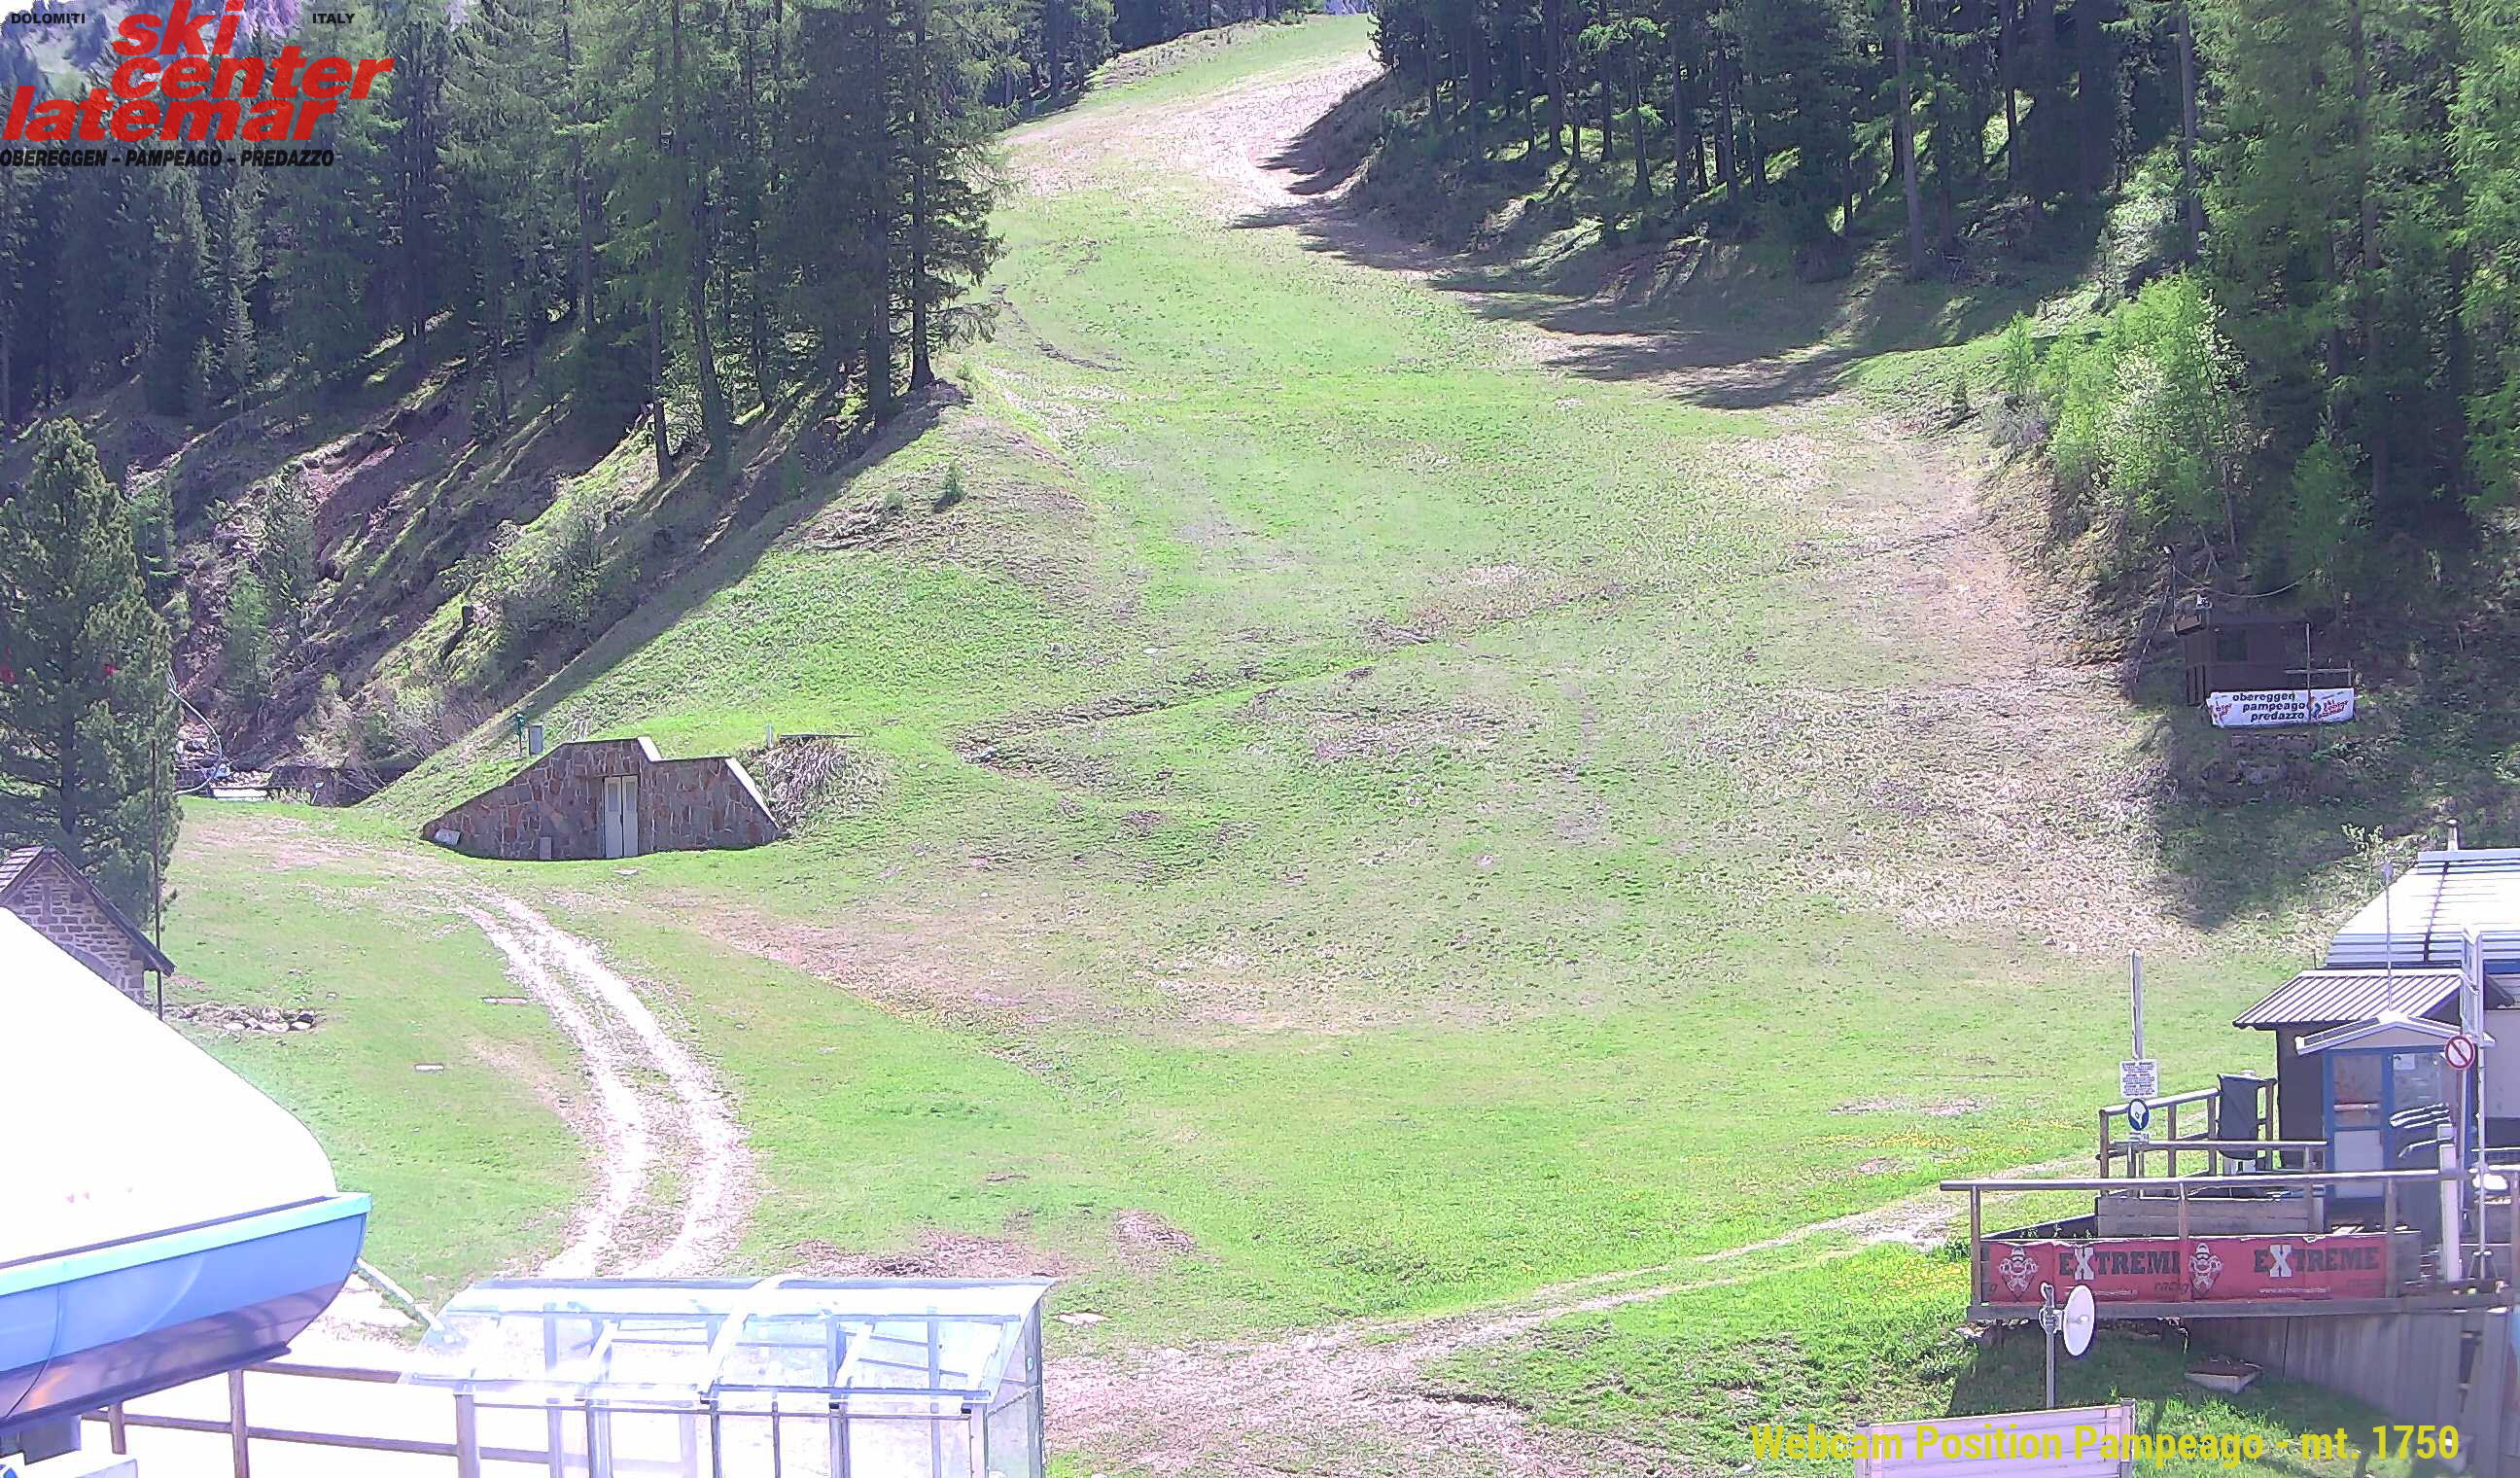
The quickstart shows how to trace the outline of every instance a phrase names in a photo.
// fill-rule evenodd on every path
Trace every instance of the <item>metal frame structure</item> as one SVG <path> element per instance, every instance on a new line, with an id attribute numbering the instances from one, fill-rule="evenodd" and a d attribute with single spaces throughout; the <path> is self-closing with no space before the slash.
<path id="1" fill-rule="evenodd" d="M 1041 1301 L 1049 1280 L 818 1279 L 790 1276 L 759 1280 L 494 1280 L 469 1289 L 442 1310 L 407 1382 L 451 1390 L 458 1400 L 459 1448 L 486 1456 L 485 1436 L 516 1445 L 531 1430 L 550 1478 L 651 1474 L 689 1478 L 1039 1478 L 1043 1471 Z M 478 1470 L 458 1451 L 461 1478 Z"/>

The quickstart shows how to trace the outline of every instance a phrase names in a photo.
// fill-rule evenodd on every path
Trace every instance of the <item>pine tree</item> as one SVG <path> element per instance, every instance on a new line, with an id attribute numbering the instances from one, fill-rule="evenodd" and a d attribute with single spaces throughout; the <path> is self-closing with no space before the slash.
<path id="1" fill-rule="evenodd" d="M 273 690 L 275 648 L 269 598 L 257 573 L 248 570 L 238 575 L 230 590 L 224 617 L 221 676 L 225 695 L 250 712 L 268 700 Z"/>
<path id="2" fill-rule="evenodd" d="M 214 197 L 215 210 L 210 213 L 211 269 L 216 292 L 211 330 L 217 357 L 214 390 L 217 399 L 243 411 L 249 397 L 257 365 L 257 336 L 248 298 L 258 277 L 260 256 L 256 206 L 263 187 L 259 171 L 240 170 L 229 176 Z"/>
<path id="3" fill-rule="evenodd" d="M 283 643 L 292 647 L 307 635 L 309 609 L 316 593 L 316 540 L 312 503 L 306 492 L 303 479 L 293 466 L 274 483 L 263 511 L 260 544 L 253 561 L 274 632 Z"/>
<path id="4" fill-rule="evenodd" d="M 205 225 L 193 169 L 158 170 L 159 187 L 157 209 L 155 266 L 150 286 L 143 362 L 144 382 L 152 408 L 165 414 L 203 416 L 208 388 L 202 369 L 214 341 L 217 304 L 211 291 Z"/>
<path id="5" fill-rule="evenodd" d="M 32 471 L 23 486 L 0 507 L 0 833 L 56 845 L 120 903 L 138 912 L 171 849 L 173 833 L 168 779 L 172 733 L 167 634 L 145 599 L 127 502 L 107 480 L 90 444 L 73 423 L 59 419 L 38 428 Z"/>
<path id="6" fill-rule="evenodd" d="M 0 165 L 0 434 L 15 425 L 18 402 L 15 370 L 22 328 L 20 301 L 30 274 L 25 239 L 28 228 L 31 170 L 16 165 Z"/>
<path id="7" fill-rule="evenodd" d="M 888 167 L 886 137 L 889 102 L 873 70 L 878 52 L 869 39 L 887 15 L 879 0 L 817 0 L 798 9 L 791 66 L 795 75 L 775 146 L 789 162 L 768 223 L 770 254 L 783 265 L 788 310 L 811 335 L 818 348 L 820 378 L 844 385 L 862 365 L 882 287 L 874 240 L 878 175 Z"/>
<path id="8" fill-rule="evenodd" d="M 1861 77 L 1857 39 L 1860 31 L 1850 0 L 1778 0 L 1744 8 L 1743 48 L 1756 83 L 1749 93 L 1761 154 L 1766 157 L 1790 153 L 1792 159 L 1777 193 L 1777 204 L 1807 274 L 1831 272 L 1847 260 L 1836 217 L 1852 196 Z"/>
<path id="9" fill-rule="evenodd" d="M 439 0 L 382 0 L 383 39 L 397 66 L 380 84 L 385 115 L 384 198 L 390 222 L 406 372 L 416 378 L 428 364 L 427 323 L 437 307 L 438 226 L 443 187 L 440 158 L 445 127 L 444 85 L 452 46 L 446 8 Z"/>
<path id="10" fill-rule="evenodd" d="M 2520 503 L 2520 9 L 2505 0 L 2455 0 L 2448 9 L 2456 28 L 2457 84 L 2449 104 L 2452 156 L 2464 210 L 2454 229 L 2466 270 L 2453 289 L 2462 294 L 2456 336 L 2465 364 L 2465 382 L 2452 381 L 2463 401 L 2473 483 L 2468 499 L 2481 508 Z"/>
<path id="11" fill-rule="evenodd" d="M 980 103 L 974 84 L 972 7 L 965 0 L 904 0 L 908 11 L 900 95 L 906 243 L 899 294 L 909 314 L 910 389 L 916 390 L 934 381 L 934 353 L 986 332 L 990 305 L 958 301 L 976 286 L 1000 253 L 1000 242 L 987 230 L 992 199 L 984 181 L 986 140 L 994 130 L 994 114 Z"/>
<path id="12" fill-rule="evenodd" d="M 322 385 L 340 385 L 364 360 L 381 338 L 391 304 L 369 287 L 386 274 L 393 245 L 379 223 L 390 220 L 386 137 L 390 127 L 380 106 L 338 108 L 317 122 L 309 146 L 333 150 L 337 161 L 332 169 L 280 171 L 266 216 L 273 228 L 268 246 L 277 297 L 280 354 Z M 362 9 L 344 45 L 346 55 L 372 55 L 360 48 L 383 44 Z"/>

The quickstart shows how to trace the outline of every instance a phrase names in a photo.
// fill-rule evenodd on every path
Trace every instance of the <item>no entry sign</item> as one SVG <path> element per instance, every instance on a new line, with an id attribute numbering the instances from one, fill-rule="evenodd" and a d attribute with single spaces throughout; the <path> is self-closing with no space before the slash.
<path id="1" fill-rule="evenodd" d="M 2476 1056 L 2476 1044 L 2467 1036 L 2461 1034 L 2452 1036 L 2445 1042 L 2442 1050 L 2445 1060 L 2453 1071 L 2467 1072 L 2474 1064 Z"/>

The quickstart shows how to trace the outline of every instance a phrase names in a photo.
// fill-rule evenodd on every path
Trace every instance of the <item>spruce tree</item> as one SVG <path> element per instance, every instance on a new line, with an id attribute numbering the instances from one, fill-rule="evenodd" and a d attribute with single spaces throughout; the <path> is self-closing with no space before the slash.
<path id="1" fill-rule="evenodd" d="M 57 846 L 127 909 L 145 911 L 151 877 L 161 873 L 173 838 L 170 770 L 173 727 L 167 634 L 145 598 L 127 501 L 104 476 L 94 450 L 74 423 L 58 419 L 38 428 L 31 474 L 0 508 L 0 834 Z"/>
<path id="2" fill-rule="evenodd" d="M 909 312 L 910 389 L 932 383 L 934 352 L 971 338 L 986 329 L 991 305 L 963 299 L 980 281 L 999 254 L 1000 243 L 988 230 L 992 199 L 985 180 L 985 150 L 996 119 L 969 84 L 976 59 L 974 18 L 969 0 L 903 0 L 908 14 L 899 98 L 906 234 L 899 293 Z"/>
<path id="3" fill-rule="evenodd" d="M 293 646 L 307 635 L 309 609 L 316 591 L 316 539 L 312 506 L 301 476 L 292 467 L 274 483 L 263 513 L 260 544 L 253 562 L 274 633 L 284 643 Z"/>
<path id="4" fill-rule="evenodd" d="M 217 305 L 210 289 L 205 226 L 194 170 L 180 168 L 157 171 L 160 185 L 157 202 L 155 272 L 151 283 L 143 363 L 144 385 L 152 408 L 163 414 L 202 417 L 208 390 L 203 371 L 214 339 Z"/>

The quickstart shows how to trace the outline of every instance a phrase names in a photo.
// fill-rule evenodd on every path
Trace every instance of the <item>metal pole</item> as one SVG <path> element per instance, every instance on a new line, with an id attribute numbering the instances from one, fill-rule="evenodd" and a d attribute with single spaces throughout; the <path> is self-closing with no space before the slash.
<path id="1" fill-rule="evenodd" d="M 2383 1195 L 2382 1230 L 2384 1234 L 2384 1283 L 2387 1296 L 2397 1297 L 2399 1289 L 2396 1182 L 2384 1183 Z"/>
<path id="2" fill-rule="evenodd" d="M 2057 1321 L 2053 1283 L 2044 1281 L 2041 1286 L 2042 1302 L 2040 1320 L 2045 1347 L 2046 1386 L 2045 1409 L 2052 1410 L 2056 1407 L 2055 1344 Z"/>
<path id="3" fill-rule="evenodd" d="M 456 1469 L 458 1478 L 479 1478 L 481 1461 L 476 1410 L 473 1395 L 468 1391 L 458 1391 L 454 1397 L 455 1418 Z"/>
<path id="4" fill-rule="evenodd" d="M 2384 942 L 2384 1011 L 2393 1012 L 2395 1008 L 2394 964 L 2394 930 L 2391 892 L 2394 882 L 2394 863 L 2384 860 L 2381 865 L 2381 875 L 2383 883 Z"/>
<path id="5" fill-rule="evenodd" d="M 164 788 L 162 782 L 161 735 L 153 729 L 151 770 L 154 832 L 152 837 L 151 872 L 153 925 L 153 944 L 163 957 L 161 852 L 166 826 Z M 153 970 L 155 976 L 156 1015 L 162 1021 L 164 1017 L 164 971 Z"/>
<path id="6" fill-rule="evenodd" d="M 2140 1060 L 2144 1054 L 2143 1022 L 2143 979 L 2141 959 L 2139 952 L 2131 952 L 2131 984 L 2133 1026 L 2133 1056 Z"/>
<path id="7" fill-rule="evenodd" d="M 2444 1281 L 2451 1283 L 2463 1281 L 2462 1241 L 2460 1223 L 2461 1197 L 2454 1174 L 2457 1167 L 2455 1146 L 2452 1141 L 2445 1139 L 2439 1142 L 2437 1165 L 2446 1174 L 2438 1186 L 2443 1222 L 2442 1244 Z"/>
<path id="8" fill-rule="evenodd" d="M 1971 1303 L 1984 1301 L 1981 1193 L 1973 1188 L 1969 1193 L 1970 1255 L 1971 1269 Z"/>
<path id="9" fill-rule="evenodd" d="M 227 1372 L 227 1390 L 230 1409 L 229 1428 L 234 1478 L 250 1478 L 248 1431 L 243 1369 L 232 1369 Z"/>

